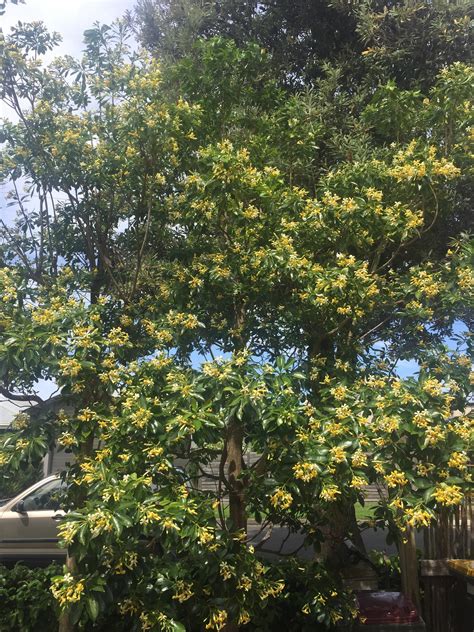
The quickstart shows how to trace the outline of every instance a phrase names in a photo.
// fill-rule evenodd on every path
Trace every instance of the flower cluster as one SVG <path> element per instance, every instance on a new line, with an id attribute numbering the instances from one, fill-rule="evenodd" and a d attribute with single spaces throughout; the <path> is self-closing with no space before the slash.
<path id="1" fill-rule="evenodd" d="M 282 489 L 279 489 L 271 496 L 270 501 L 273 507 L 278 510 L 284 511 L 290 508 L 293 501 L 293 497 L 291 493 L 287 492 Z"/>
<path id="2" fill-rule="evenodd" d="M 54 597 L 58 602 L 60 608 L 64 608 L 71 604 L 79 602 L 82 598 L 85 588 L 84 582 L 81 580 L 76 580 L 71 573 L 66 573 L 65 575 L 54 578 L 51 588 Z"/>

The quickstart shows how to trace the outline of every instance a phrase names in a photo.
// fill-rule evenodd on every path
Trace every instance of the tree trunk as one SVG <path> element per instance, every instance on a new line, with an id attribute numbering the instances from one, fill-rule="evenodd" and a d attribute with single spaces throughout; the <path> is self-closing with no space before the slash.
<path id="1" fill-rule="evenodd" d="M 420 610 L 420 592 L 418 572 L 418 562 L 416 553 L 415 530 L 411 527 L 407 527 L 406 531 L 402 536 L 403 539 L 398 544 L 400 560 L 402 592 L 412 600 L 419 612 Z"/>
<path id="2" fill-rule="evenodd" d="M 335 571 L 340 571 L 348 562 L 349 549 L 345 542 L 346 538 L 351 538 L 352 542 L 364 558 L 367 554 L 366 548 L 362 539 L 355 515 L 355 510 L 352 504 L 339 501 L 328 508 L 324 514 L 327 524 L 321 529 L 325 538 L 322 543 L 320 552 L 318 558 L 324 560 L 328 567 Z"/>
<path id="3" fill-rule="evenodd" d="M 59 618 L 59 623 L 58 632 L 75 632 L 75 628 L 76 626 L 72 623 L 69 611 L 66 608 L 61 614 Z M 74 556 L 70 556 L 68 552 L 66 563 L 66 567 L 68 572 L 72 574 L 76 573 L 76 562 Z"/>
<path id="4" fill-rule="evenodd" d="M 227 468 L 226 474 L 229 486 L 229 512 L 232 532 L 242 532 L 247 533 L 247 522 L 244 487 L 244 483 L 241 478 L 243 467 L 243 440 L 244 432 L 241 423 L 234 417 L 229 424 L 226 438 Z M 239 625 L 234 621 L 229 621 L 224 628 L 224 632 L 239 632 Z M 240 546 L 240 542 L 236 542 L 236 547 Z"/>
<path id="5" fill-rule="evenodd" d="M 230 487 L 229 496 L 229 512 L 232 525 L 232 529 L 236 531 L 241 530 L 247 531 L 247 520 L 245 504 L 244 484 L 241 479 L 243 460 L 243 427 L 235 417 L 229 424 L 227 438 L 227 476 Z"/>
<path id="6" fill-rule="evenodd" d="M 243 449 L 244 427 L 234 414 L 228 425 L 225 446 L 227 457 L 226 463 L 227 467 L 226 475 L 229 487 L 229 512 L 232 532 L 242 532 L 247 533 L 247 521 L 245 495 L 245 484 L 242 479 L 243 465 Z M 237 333 L 234 340 L 234 346 L 236 351 L 242 350 L 245 345 L 242 332 L 245 316 L 245 309 L 242 302 L 236 302 L 235 309 L 235 326 Z M 239 632 L 239 624 L 230 618 L 224 629 L 224 632 Z M 236 540 L 236 548 L 242 545 Z"/>
<path id="7" fill-rule="evenodd" d="M 325 513 L 327 525 L 322 529 L 325 537 L 318 558 L 323 559 L 333 570 L 340 570 L 347 560 L 347 548 L 344 543 L 345 538 L 349 536 L 362 555 L 366 555 L 366 551 L 357 522 L 354 504 L 341 501 L 333 504 Z M 331 364 L 335 357 L 334 344 L 330 338 L 322 334 L 317 335 L 312 334 L 309 336 L 308 355 L 311 371 L 312 361 L 323 357 L 326 364 Z M 311 388 L 316 402 L 318 395 L 317 387 L 313 384 Z"/>
<path id="8" fill-rule="evenodd" d="M 76 632 L 76 625 L 72 623 L 69 611 L 65 610 L 61 614 L 59 618 L 59 625 L 58 632 Z M 79 458 L 90 456 L 93 452 L 94 437 L 91 433 L 82 446 L 78 455 Z M 77 573 L 77 565 L 75 557 L 70 555 L 68 550 L 66 561 L 67 571 L 73 575 Z M 84 492 L 80 489 L 75 500 L 77 506 L 80 506 L 84 500 Z"/>

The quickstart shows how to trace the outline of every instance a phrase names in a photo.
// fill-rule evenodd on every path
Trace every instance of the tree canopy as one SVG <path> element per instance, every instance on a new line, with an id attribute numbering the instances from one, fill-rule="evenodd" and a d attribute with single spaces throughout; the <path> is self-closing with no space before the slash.
<path id="1" fill-rule="evenodd" d="M 290 630 L 325 629 L 354 617 L 353 603 L 341 586 L 338 559 L 326 544 L 350 536 L 359 543 L 353 508 L 369 482 L 386 488 L 376 516 L 398 538 L 458 505 L 471 488 L 472 421 L 467 413 L 472 377 L 472 340 L 462 333 L 472 320 L 472 243 L 469 238 L 471 106 L 472 69 L 465 61 L 467 22 L 461 9 L 396 3 L 383 11 L 374 6 L 318 3 L 222 3 L 203 17 L 192 2 L 178 21 L 178 4 L 164 7 L 156 36 L 149 3 L 139 5 L 143 41 L 152 51 L 129 49 L 129 24 L 96 25 L 86 32 L 83 59 L 59 58 L 46 66 L 41 59 L 58 41 L 41 23 L 17 25 L 5 39 L 1 68 L 1 96 L 13 113 L 2 125 L 1 179 L 11 187 L 10 204 L 18 211 L 15 223 L 1 222 L 0 389 L 9 398 L 30 398 L 39 379 L 53 380 L 60 388 L 64 411 L 51 410 L 36 394 L 37 412 L 23 419 L 0 451 L 0 464 L 6 477 L 27 462 L 38 462 L 54 444 L 72 450 L 76 461 L 66 472 L 69 511 L 60 531 L 69 552 L 68 571 L 53 580 L 53 592 L 65 626 L 113 626 L 113 630 L 271 630 L 283 616 Z M 246 537 L 249 516 L 260 526 L 283 525 L 301 533 L 318 554 L 314 561 L 269 562 L 259 555 L 259 540 Z M 198 485 L 209 463 L 218 459 L 219 469 L 212 491 Z M 417 374 L 402 378 L 397 367 L 403 359 L 417 362 Z M 457 26 L 443 40 L 443 28 Z M 288 38 L 277 46 L 283 28 Z M 421 52 L 428 36 L 433 45 Z"/>

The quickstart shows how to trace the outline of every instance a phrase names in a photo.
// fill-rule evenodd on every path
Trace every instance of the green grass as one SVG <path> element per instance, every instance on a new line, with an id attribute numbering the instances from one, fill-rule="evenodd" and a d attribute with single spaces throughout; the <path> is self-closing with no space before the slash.
<path id="1" fill-rule="evenodd" d="M 360 503 L 356 503 L 355 508 L 356 518 L 358 521 L 362 521 L 374 518 L 373 512 L 378 503 L 374 502 L 366 502 L 363 507 Z M 229 518 L 229 508 L 227 504 L 223 504 L 222 509 L 224 513 L 225 518 Z M 220 517 L 217 508 L 215 511 L 216 518 Z M 250 519 L 254 519 L 254 515 L 250 514 L 249 513 L 248 518 Z"/>

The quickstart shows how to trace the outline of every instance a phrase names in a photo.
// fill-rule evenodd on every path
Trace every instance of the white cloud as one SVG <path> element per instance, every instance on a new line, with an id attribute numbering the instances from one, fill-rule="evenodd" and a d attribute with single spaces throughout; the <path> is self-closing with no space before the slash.
<path id="1" fill-rule="evenodd" d="M 91 27 L 94 22 L 109 23 L 115 19 L 122 16 L 127 9 L 132 9 L 135 3 L 133 0 L 26 0 L 26 4 L 19 5 L 7 4 L 7 9 L 1 24 L 4 33 L 8 32 L 11 26 L 18 22 L 43 21 L 49 29 L 59 32 L 63 38 L 63 42 L 56 51 L 56 55 L 69 54 L 76 56 L 82 51 L 82 35 L 85 30 Z"/>

